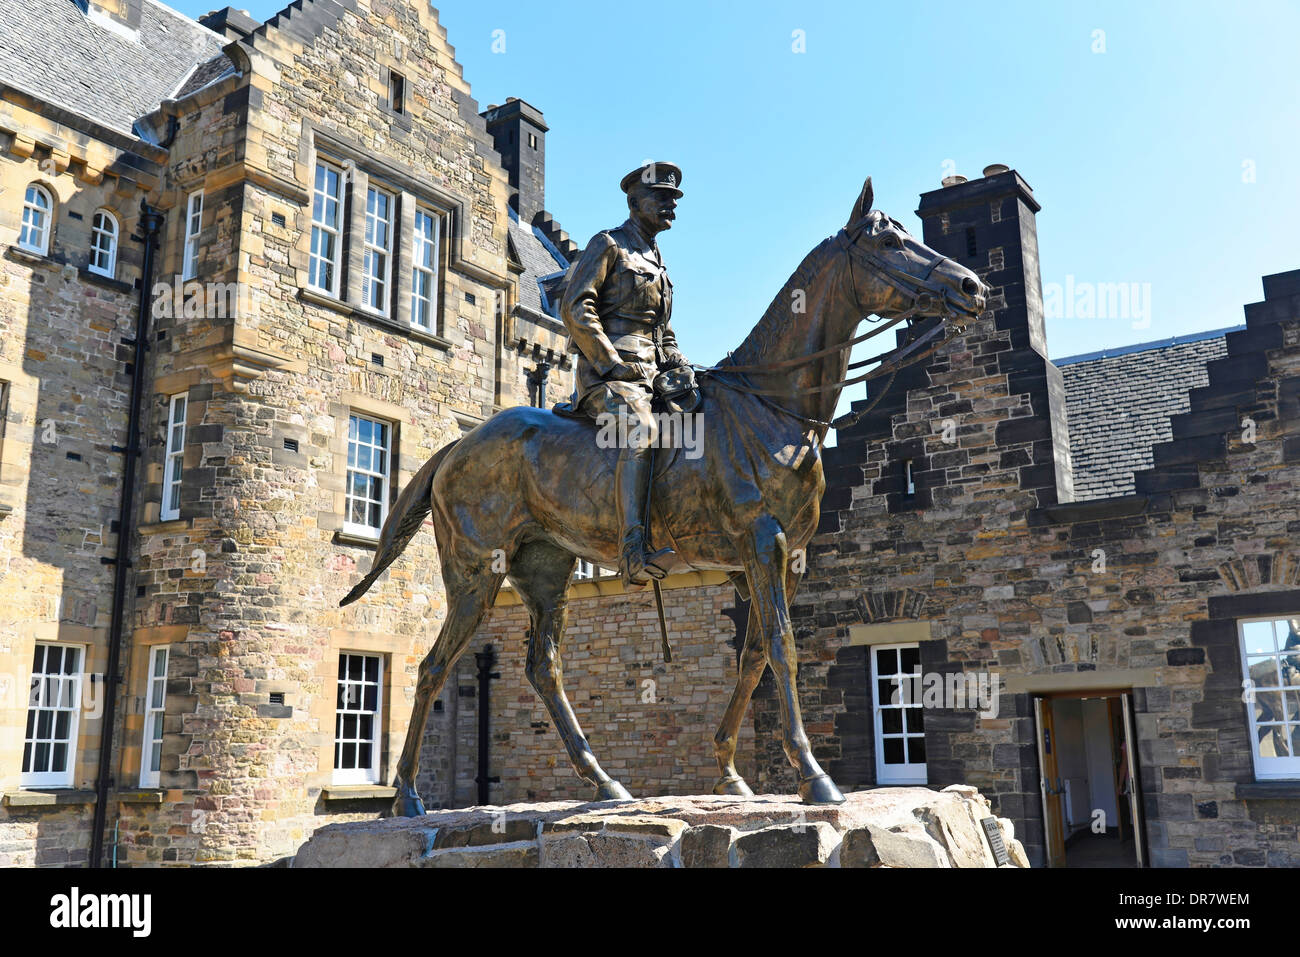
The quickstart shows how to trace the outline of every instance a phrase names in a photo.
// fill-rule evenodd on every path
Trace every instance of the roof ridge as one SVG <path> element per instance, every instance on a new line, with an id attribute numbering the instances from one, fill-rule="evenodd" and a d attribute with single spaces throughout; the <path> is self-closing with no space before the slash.
<path id="1" fill-rule="evenodd" d="M 1065 365 L 1116 357 L 1193 343 L 1223 336 L 1231 332 L 1242 331 L 1247 328 L 1245 324 L 1186 334 L 1176 335 L 1168 338 L 1103 349 L 1050 360 L 1057 367 Z"/>

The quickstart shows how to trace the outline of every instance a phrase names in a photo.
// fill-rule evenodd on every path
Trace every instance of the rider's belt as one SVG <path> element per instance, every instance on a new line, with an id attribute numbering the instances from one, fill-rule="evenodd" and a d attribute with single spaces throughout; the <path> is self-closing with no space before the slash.
<path id="1" fill-rule="evenodd" d="M 641 361 L 654 362 L 656 358 L 654 340 L 648 335 L 629 333 L 612 338 L 611 343 L 618 352 L 625 358 L 632 357 Z"/>

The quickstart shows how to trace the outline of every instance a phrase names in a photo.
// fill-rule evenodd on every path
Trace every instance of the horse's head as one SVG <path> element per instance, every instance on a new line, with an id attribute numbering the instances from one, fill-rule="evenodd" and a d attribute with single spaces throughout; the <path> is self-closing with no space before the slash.
<path id="1" fill-rule="evenodd" d="M 972 271 L 933 250 L 909 234 L 900 223 L 872 207 L 874 197 L 872 183 L 869 176 L 838 241 L 848 252 L 853 293 L 862 316 L 879 315 L 887 319 L 905 314 L 912 317 L 942 316 L 959 331 L 984 310 L 987 288 Z"/>

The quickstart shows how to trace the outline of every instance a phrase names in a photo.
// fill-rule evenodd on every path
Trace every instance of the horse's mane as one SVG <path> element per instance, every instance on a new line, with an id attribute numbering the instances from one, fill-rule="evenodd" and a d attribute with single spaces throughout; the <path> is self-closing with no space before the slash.
<path id="1" fill-rule="evenodd" d="M 807 292 L 808 286 L 823 267 L 829 249 L 833 248 L 835 237 L 829 237 L 807 254 L 795 271 L 776 295 L 757 323 L 739 347 L 730 354 L 730 361 L 739 364 L 758 364 L 766 357 L 791 317 L 790 307 L 794 290 L 801 289 Z"/>

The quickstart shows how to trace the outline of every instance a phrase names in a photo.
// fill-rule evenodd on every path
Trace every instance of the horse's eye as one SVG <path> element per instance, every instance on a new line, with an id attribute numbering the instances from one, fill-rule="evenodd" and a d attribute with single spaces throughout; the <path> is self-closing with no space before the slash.
<path id="1" fill-rule="evenodd" d="M 882 247 L 887 248 L 897 249 L 902 247 L 902 240 L 894 233 L 887 233 L 882 236 L 881 241 Z"/>

